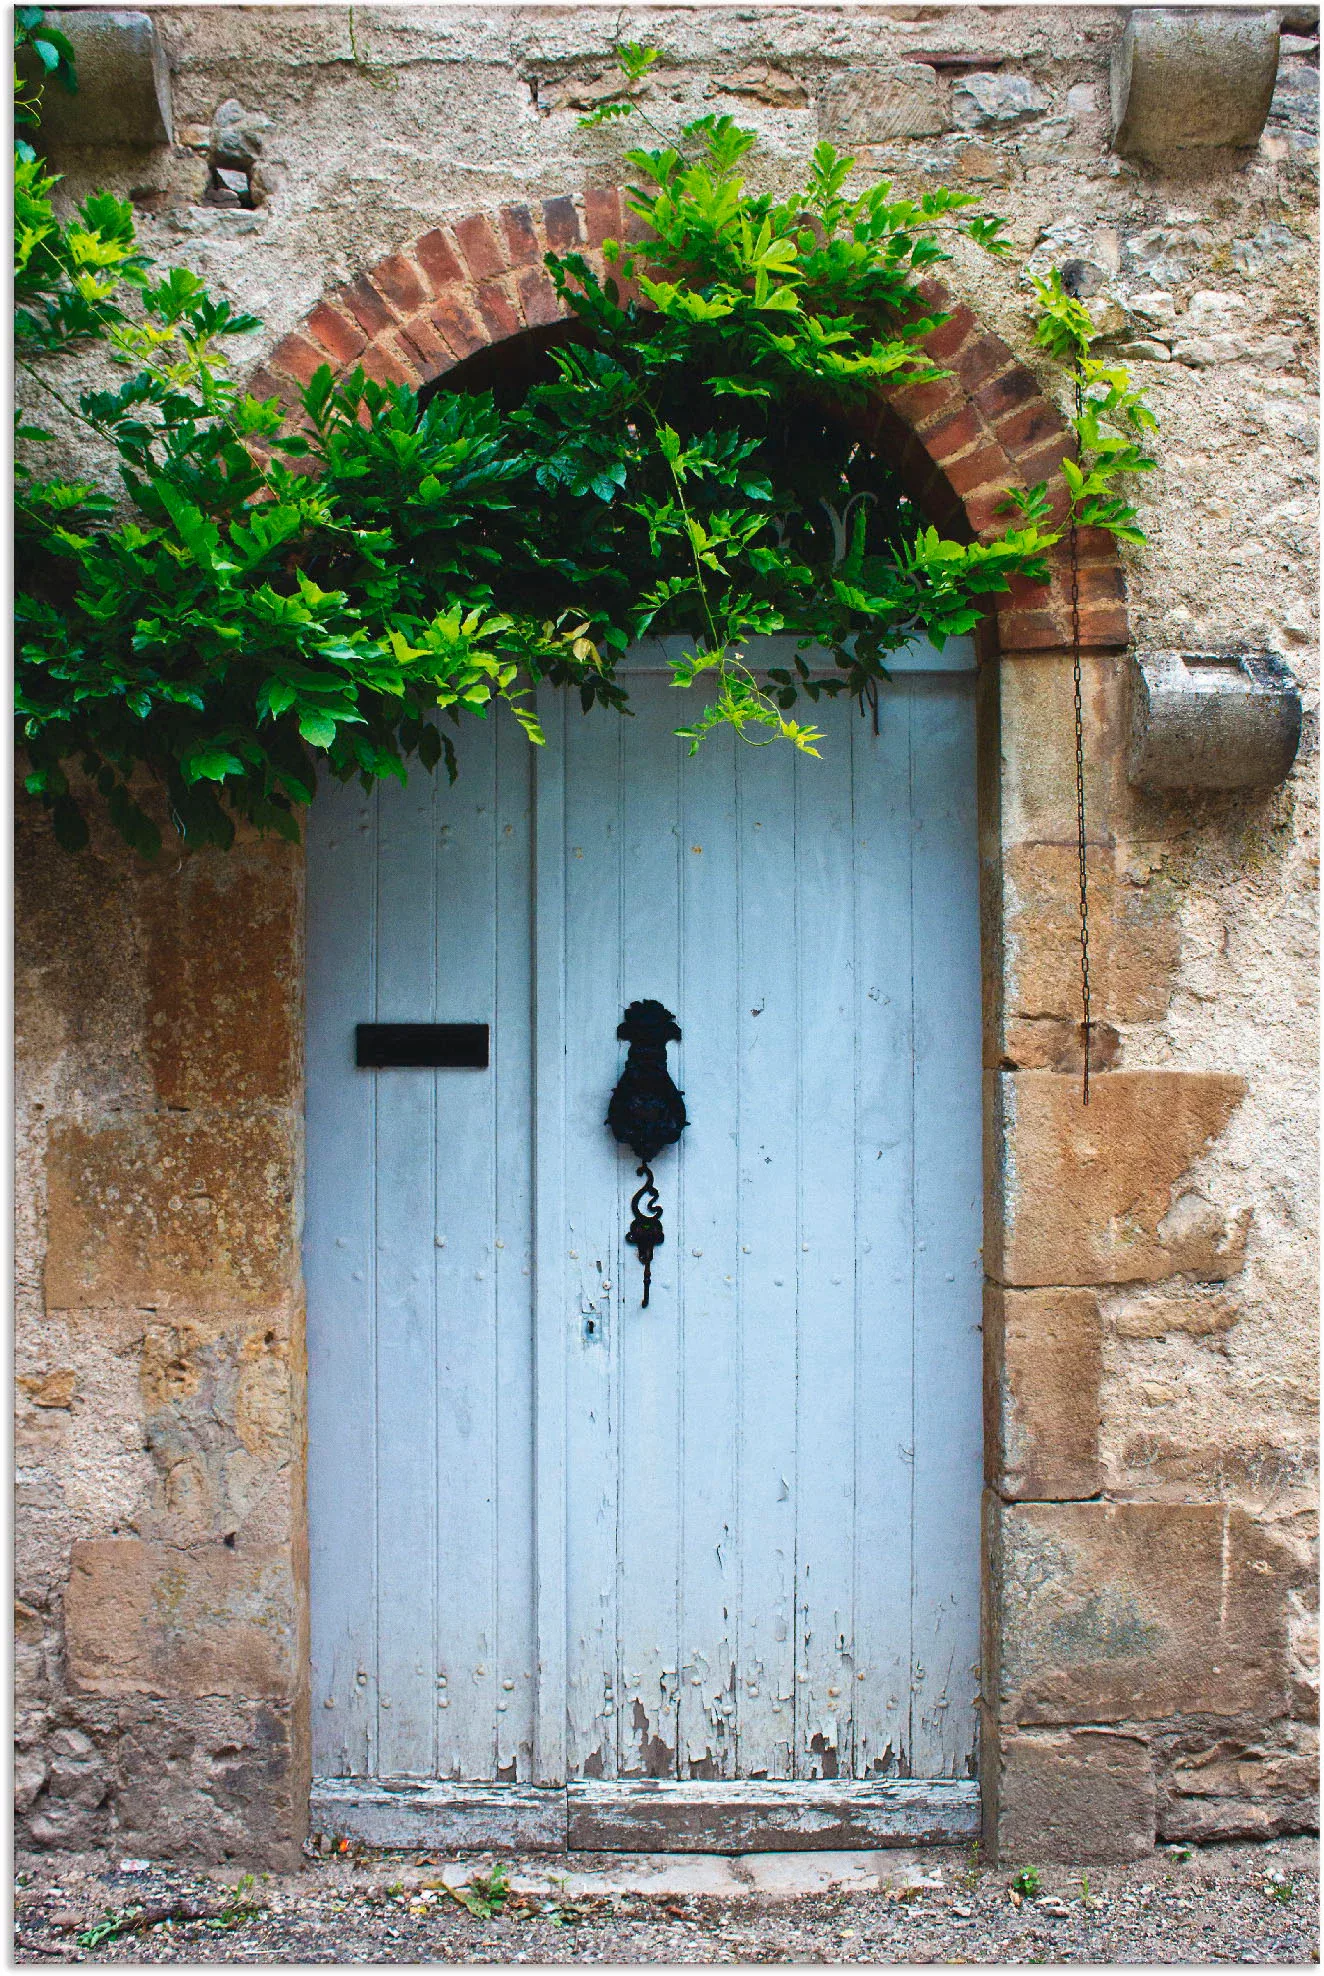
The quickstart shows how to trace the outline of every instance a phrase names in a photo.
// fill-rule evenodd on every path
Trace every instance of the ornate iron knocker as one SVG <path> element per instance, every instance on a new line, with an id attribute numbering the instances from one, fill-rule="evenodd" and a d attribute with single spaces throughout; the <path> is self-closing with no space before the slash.
<path id="1" fill-rule="evenodd" d="M 652 1162 L 663 1148 L 676 1142 L 688 1122 L 682 1096 L 667 1070 L 666 1045 L 682 1038 L 673 1014 L 654 999 L 630 1003 L 616 1035 L 630 1045 L 624 1070 L 610 1100 L 606 1122 L 618 1142 L 631 1148 L 640 1162 L 637 1171 L 643 1183 L 631 1199 L 632 1220 L 625 1241 L 636 1248 L 644 1270 L 643 1309 L 649 1305 L 652 1255 L 665 1240 L 658 1192 L 653 1181 Z"/>

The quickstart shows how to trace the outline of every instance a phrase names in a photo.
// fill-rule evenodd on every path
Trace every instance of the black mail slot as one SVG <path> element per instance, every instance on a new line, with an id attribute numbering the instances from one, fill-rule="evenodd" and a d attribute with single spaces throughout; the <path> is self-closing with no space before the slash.
<path id="1" fill-rule="evenodd" d="M 484 1068 L 489 1067 L 489 1025 L 485 1023 L 405 1023 L 363 1024 L 356 1025 L 356 1065 L 362 1068 L 431 1068 L 435 1067 Z"/>

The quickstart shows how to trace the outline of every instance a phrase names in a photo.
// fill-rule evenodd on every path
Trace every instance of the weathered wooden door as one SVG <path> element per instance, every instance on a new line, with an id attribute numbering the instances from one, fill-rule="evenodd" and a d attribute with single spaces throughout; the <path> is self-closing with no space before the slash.
<path id="1" fill-rule="evenodd" d="M 532 750 L 509 722 L 467 729 L 460 777 L 319 796 L 309 841 L 308 1210 L 313 1720 L 320 1818 L 378 1836 L 459 1830 L 546 1843 L 568 1828 L 576 1844 L 774 1843 L 818 1804 L 824 1844 L 972 1830 L 977 1670 L 980 1322 L 980 1035 L 972 656 L 952 647 L 899 663 L 875 725 L 844 704 L 823 703 L 821 759 L 713 735 L 692 760 L 672 732 L 682 703 L 663 672 L 637 660 L 630 719 L 553 704 L 546 749 Z M 648 996 L 675 1010 L 684 1040 L 670 1054 L 692 1123 L 656 1166 L 667 1226 L 645 1311 L 637 1256 L 624 1243 L 635 1164 L 603 1125 L 625 1049 L 615 1036 L 625 1003 Z M 360 1022 L 488 1023 L 489 1068 L 354 1068 Z"/>

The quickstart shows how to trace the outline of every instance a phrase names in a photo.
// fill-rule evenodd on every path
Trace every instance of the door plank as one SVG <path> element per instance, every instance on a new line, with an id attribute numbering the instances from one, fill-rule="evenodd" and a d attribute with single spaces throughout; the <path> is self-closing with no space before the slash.
<path id="1" fill-rule="evenodd" d="M 950 1780 L 892 1780 L 872 1783 L 785 1781 L 722 1782 L 635 1780 L 610 1784 L 574 1783 L 568 1788 L 568 1843 L 570 1850 L 744 1853 L 767 1851 L 876 1849 L 895 1846 L 956 1845 L 979 1837 L 979 1790 L 973 1783 Z"/>
<path id="2" fill-rule="evenodd" d="M 567 1675 L 568 1775 L 616 1776 L 620 1735 L 618 1693 L 628 1702 L 618 1661 L 619 1443 L 620 1329 L 633 1318 L 634 1285 L 619 1278 L 618 1257 L 622 1213 L 631 1171 L 605 1127 L 607 1105 L 621 1050 L 615 1036 L 622 1003 L 619 926 L 623 883 L 621 761 L 625 720 L 611 712 L 584 719 L 572 709 L 566 716 L 565 911 L 572 955 L 592 960 L 569 971 L 565 1012 L 565 1105 L 560 1152 L 571 1176 L 563 1243 L 568 1303 L 565 1349 L 568 1363 L 567 1474 L 571 1497 L 567 1569 L 570 1640 Z"/>
<path id="3" fill-rule="evenodd" d="M 533 1128 L 532 933 L 531 929 L 533 749 L 514 721 L 501 721 L 496 730 L 495 972 L 492 1003 L 495 1016 L 491 1077 L 495 1116 L 495 1177 L 493 1277 L 496 1314 L 494 1375 L 494 1579 L 500 1692 L 497 1697 L 496 1778 L 526 1784 L 532 1775 L 535 1701 L 533 1328 L 531 1320 L 533 1257 Z"/>
<path id="4" fill-rule="evenodd" d="M 376 1405 L 379 1423 L 377 1477 L 378 1608 L 377 1767 L 381 1774 L 433 1769 L 436 1718 L 433 1617 L 438 1553 L 437 1346 L 433 1205 L 440 1179 L 436 1160 L 438 1072 L 414 1069 L 360 1070 L 359 1077 L 376 1082 L 377 1112 L 373 1184 L 376 1231 Z M 415 775 L 406 786 L 383 785 L 378 806 L 377 1020 L 384 1021 L 436 1020 L 436 827 L 433 778 Z"/>
<path id="5" fill-rule="evenodd" d="M 439 1517 L 439 1580 L 430 1704 L 439 1729 L 439 1775 L 475 1780 L 495 1777 L 497 1701 L 501 1693 L 495 1592 L 497 1415 L 496 1366 L 494 1091 L 489 1072 L 437 1072 L 436 1188 L 431 1231 L 434 1258 L 439 1401 L 436 1434 Z M 438 782 L 435 829 L 437 906 L 435 955 L 439 1019 L 474 1019 L 495 1006 L 495 759 L 493 723 L 483 723 L 468 740 L 462 772 L 454 787 Z"/>
<path id="6" fill-rule="evenodd" d="M 680 1323 L 683 1404 L 683 1545 L 681 1555 L 679 1776 L 722 1778 L 736 1775 L 737 1645 L 740 1582 L 738 1481 L 739 1403 L 738 1294 L 740 1202 L 734 1151 L 738 1134 L 738 1059 L 741 1016 L 735 932 L 739 909 L 734 756 L 741 744 L 728 732 L 711 735 L 695 757 L 685 760 L 680 776 L 681 991 L 683 1038 L 677 1074 L 694 1116 L 674 1170 L 684 1245 Z"/>
<path id="7" fill-rule="evenodd" d="M 566 1408 L 567 1340 L 565 1249 L 565 943 L 566 865 L 564 727 L 567 716 L 564 696 L 544 693 L 541 707 L 549 740 L 536 766 L 534 845 L 534 1084 L 536 1109 L 534 1135 L 534 1519 L 536 1652 L 533 1785 L 557 1785 L 566 1778 L 567 1612 L 566 1601 Z"/>
<path id="8" fill-rule="evenodd" d="M 981 1064 L 979 923 L 973 675 L 912 680 L 915 1008 L 915 1414 L 914 1681 L 911 1758 L 914 1774 L 962 1776 L 974 1770 L 979 1649 L 979 1554 L 982 1235 L 982 1174 L 979 1141 L 972 1124 L 980 1117 Z"/>
<path id="9" fill-rule="evenodd" d="M 677 1775 L 679 1671 L 683 1655 L 679 1634 L 679 1560 L 686 1541 L 681 1493 L 683 1399 L 679 1339 L 680 1291 L 689 1257 L 678 1177 L 684 1145 L 662 1152 L 656 1166 L 667 1240 L 655 1255 L 649 1308 L 641 1308 L 642 1272 L 636 1252 L 621 1241 L 616 1260 L 620 1379 L 619 1612 L 619 1775 Z M 635 716 L 622 724 L 623 862 L 620 919 L 621 999 L 657 998 L 677 1014 L 683 1032 L 691 1013 L 680 1006 L 679 785 L 685 753 L 673 730 L 679 718 L 671 688 L 657 682 L 634 697 Z M 623 1149 L 615 1157 L 624 1224 L 624 1202 L 637 1186 L 633 1156 Z M 612 1039 L 620 1010 L 605 1027 L 603 1063 L 613 1077 L 624 1056 Z M 683 1046 L 670 1052 L 673 1073 L 683 1061 Z"/>
<path id="10" fill-rule="evenodd" d="M 858 1217 L 854 1597 L 857 1689 L 855 1775 L 906 1775 L 909 1766 L 911 1657 L 910 1630 L 913 1481 L 913 1055 L 910 800 L 910 695 L 904 678 L 884 689 L 877 736 L 870 721 L 853 723 L 855 826 L 854 887 L 858 927 L 856 1022 L 860 1071 L 854 1168 Z"/>
<path id="11" fill-rule="evenodd" d="M 790 748 L 743 748 L 737 750 L 739 1006 L 739 1114 L 736 1156 L 740 1195 L 740 1429 L 739 1476 L 741 1578 L 738 1663 L 741 1678 L 737 1722 L 739 1772 L 746 1777 L 789 1777 L 795 1740 L 795 1483 L 796 1281 L 798 1258 L 795 1117 L 798 1024 L 796 895 L 782 821 L 794 815 L 794 764 Z"/>
<path id="12" fill-rule="evenodd" d="M 311 1707 L 314 1767 L 320 1775 L 370 1775 L 376 1767 L 376 1591 L 375 1237 L 370 1176 L 375 1146 L 376 1082 L 353 1067 L 354 1024 L 376 1012 L 376 793 L 334 784 L 320 792 L 309 823 L 307 845 L 308 1079 L 306 1125 L 310 1153 L 306 1186 L 304 1260 L 308 1299 L 308 1466 L 311 1605 Z"/>
<path id="13" fill-rule="evenodd" d="M 857 1408 L 864 1400 L 856 1381 L 856 1300 L 855 1097 L 858 1081 L 855 1009 L 855 897 L 852 882 L 852 728 L 859 715 L 839 700 L 816 710 L 825 734 L 821 757 L 794 756 L 796 873 L 800 965 L 797 1051 L 799 1136 L 797 1188 L 800 1206 L 797 1303 L 796 1775 L 810 1780 L 852 1776 L 854 1767 L 855 1656 L 853 1586 Z"/>

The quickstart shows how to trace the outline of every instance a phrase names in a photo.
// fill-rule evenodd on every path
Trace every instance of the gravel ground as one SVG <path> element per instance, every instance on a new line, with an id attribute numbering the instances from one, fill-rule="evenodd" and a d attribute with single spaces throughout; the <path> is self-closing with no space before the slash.
<path id="1" fill-rule="evenodd" d="M 235 1872 L 201 1874 L 156 1866 L 125 1872 L 121 1860 L 89 1855 L 19 1855 L 15 1903 L 18 1963 L 444 1963 L 515 1964 L 866 1963 L 1317 1964 L 1318 1848 L 1311 1840 L 1290 1839 L 1255 1845 L 1165 1850 L 1131 1868 L 1041 1868 L 1037 1896 L 1018 1897 L 1011 1869 L 986 1870 L 964 1852 L 925 1855 L 925 1874 L 942 1885 L 769 1897 L 512 1894 L 493 1915 L 476 1913 L 439 1885 L 448 1858 L 372 1852 L 312 1861 L 300 1874 L 260 1876 L 250 1886 Z M 513 1873 L 592 1872 L 595 1861 L 579 1858 L 508 1862 Z M 128 1930 L 94 1945 L 99 1927 L 119 1924 Z"/>

